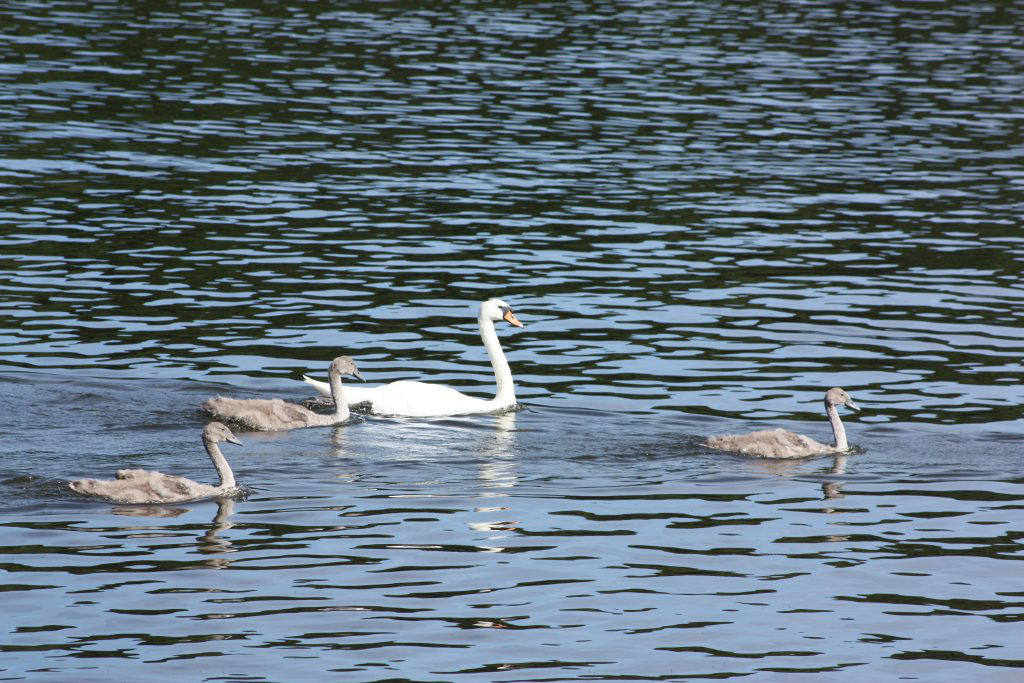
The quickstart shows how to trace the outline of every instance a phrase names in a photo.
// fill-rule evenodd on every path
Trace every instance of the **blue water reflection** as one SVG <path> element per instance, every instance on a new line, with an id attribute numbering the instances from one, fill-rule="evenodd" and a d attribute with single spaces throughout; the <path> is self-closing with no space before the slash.
<path id="1" fill-rule="evenodd" d="M 295 4 L 276 8 L 18 2 L 0 8 L 0 188 L 0 393 L 5 399 L 2 527 L 6 631 L 0 667 L 9 678 L 165 677 L 543 680 L 577 678 L 777 677 L 789 672 L 818 673 L 830 680 L 937 676 L 945 680 L 1009 676 L 1020 667 L 1019 591 L 1008 563 L 1020 556 L 1022 312 L 1021 262 L 1019 9 L 1011 4 L 920 5 L 623 3 L 600 1 L 519 5 Z M 211 394 L 307 399 L 301 373 L 321 374 L 339 352 L 354 356 L 371 384 L 413 377 L 487 396 L 494 379 L 475 326 L 476 304 L 492 295 L 509 300 L 527 327 L 501 336 L 524 408 L 515 414 L 430 420 L 362 419 L 346 427 L 241 436 L 247 445 L 230 456 L 248 499 L 164 507 L 112 506 L 68 495 L 61 481 L 139 466 L 204 479 L 198 404 Z M 846 422 L 854 454 L 789 462 L 752 461 L 703 449 L 704 436 L 777 425 L 826 439 L 820 396 L 827 386 L 844 386 L 865 410 Z"/>

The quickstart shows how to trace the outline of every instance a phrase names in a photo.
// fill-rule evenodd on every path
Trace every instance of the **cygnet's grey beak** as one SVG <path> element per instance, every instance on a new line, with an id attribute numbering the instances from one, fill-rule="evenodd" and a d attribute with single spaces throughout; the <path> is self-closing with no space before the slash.
<path id="1" fill-rule="evenodd" d="M 848 407 L 857 412 L 860 412 L 860 408 L 851 400 L 849 400 L 844 404 Z"/>
<path id="2" fill-rule="evenodd" d="M 236 437 L 232 435 L 226 437 L 225 440 L 231 443 L 238 445 L 243 445 L 241 441 Z"/>
<path id="3" fill-rule="evenodd" d="M 350 374 L 354 377 L 361 381 L 365 381 L 364 377 L 361 374 L 358 370 L 352 370 Z"/>

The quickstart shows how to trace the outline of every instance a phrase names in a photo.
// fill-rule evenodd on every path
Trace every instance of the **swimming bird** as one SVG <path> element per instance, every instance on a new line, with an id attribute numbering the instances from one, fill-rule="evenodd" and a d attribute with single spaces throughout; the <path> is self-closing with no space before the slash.
<path id="1" fill-rule="evenodd" d="M 79 493 L 101 497 L 115 503 L 133 504 L 154 503 L 173 503 L 234 494 L 237 490 L 233 472 L 217 444 L 222 441 L 242 445 L 226 426 L 218 422 L 211 422 L 203 429 L 202 440 L 208 454 L 220 476 L 220 482 L 217 486 L 195 482 L 187 478 L 140 469 L 124 469 L 116 471 L 116 480 L 79 479 L 69 482 L 68 487 Z"/>
<path id="2" fill-rule="evenodd" d="M 350 405 L 368 404 L 371 412 L 379 415 L 423 417 L 497 412 L 514 407 L 516 403 L 514 383 L 510 368 L 500 345 L 494 323 L 503 320 L 516 327 L 523 327 L 508 304 L 499 299 L 489 299 L 481 304 L 478 322 L 480 333 L 495 375 L 496 393 L 493 399 L 483 399 L 467 395 L 445 385 L 407 380 L 401 380 L 374 387 L 362 388 L 352 388 L 346 395 Z M 312 386 L 322 395 L 329 395 L 329 387 L 326 383 L 312 379 L 304 375 L 303 380 Z"/>
<path id="3" fill-rule="evenodd" d="M 253 430 L 270 431 L 287 430 L 297 428 L 334 425 L 348 420 L 351 415 L 341 380 L 341 375 L 349 375 L 363 380 L 354 362 L 349 356 L 339 356 L 332 361 L 328 369 L 329 387 L 335 402 L 335 411 L 330 414 L 316 413 L 303 406 L 286 402 L 280 399 L 236 399 L 217 396 L 204 402 L 201 407 L 216 418 L 236 423 Z"/>
<path id="4" fill-rule="evenodd" d="M 832 447 L 815 441 L 806 436 L 778 428 L 771 430 L 763 430 L 741 435 L 712 436 L 706 441 L 705 446 L 721 450 L 736 451 L 744 455 L 765 458 L 794 458 L 820 454 L 845 451 L 849 448 L 844 427 L 836 406 L 844 405 L 858 412 L 859 408 L 853 401 L 846 391 L 840 388 L 833 388 L 828 390 L 825 396 L 825 410 L 832 427 L 835 442 Z"/>

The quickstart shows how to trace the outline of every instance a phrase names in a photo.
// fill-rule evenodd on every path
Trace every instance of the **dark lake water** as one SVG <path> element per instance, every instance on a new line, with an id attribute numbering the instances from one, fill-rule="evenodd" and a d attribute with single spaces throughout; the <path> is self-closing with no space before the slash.
<path id="1" fill-rule="evenodd" d="M 10 2 L 0 9 L 0 463 L 1 678 L 43 680 L 588 680 L 779 679 L 816 672 L 821 680 L 1021 680 L 1024 642 L 1024 386 L 1024 230 L 1024 6 L 1011 3 L 592 2 L 215 4 Z M 61 482 L 138 466 L 213 481 L 200 441 L 200 402 L 215 393 L 302 401 L 312 394 L 298 379 L 349 353 L 371 385 L 404 378 L 442 382 L 481 397 L 493 394 L 493 377 L 475 325 L 477 303 L 494 295 L 508 300 L 527 327 L 499 329 L 523 408 L 512 414 L 413 420 L 364 416 L 344 427 L 239 435 L 245 446 L 224 448 L 247 497 L 169 506 L 117 506 L 74 495 Z M 852 454 L 773 463 L 707 450 L 706 435 L 782 425 L 827 440 L 821 397 L 829 386 L 845 387 L 863 410 L 845 417 Z"/>

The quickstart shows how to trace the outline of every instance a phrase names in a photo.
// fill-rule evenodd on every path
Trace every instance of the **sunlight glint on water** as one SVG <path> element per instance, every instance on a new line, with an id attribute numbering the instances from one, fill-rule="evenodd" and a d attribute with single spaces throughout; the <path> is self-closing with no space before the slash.
<path id="1" fill-rule="evenodd" d="M 458 2 L 442 9 L 376 3 L 255 7 L 18 3 L 0 9 L 0 187 L 0 390 L 4 400 L 3 617 L 0 670 L 7 679 L 301 679 L 519 680 L 721 677 L 774 679 L 796 671 L 829 679 L 1013 680 L 1021 665 L 1021 592 L 1012 561 L 1021 558 L 1022 283 L 1019 11 L 1014 5 L 622 4 L 600 1 L 497 6 Z M 61 482 L 138 466 L 210 482 L 215 476 L 202 450 L 200 401 L 214 394 L 308 399 L 302 373 L 323 377 L 331 357 L 351 354 L 370 385 L 405 378 L 442 382 L 484 397 L 494 380 L 475 325 L 477 303 L 492 295 L 510 301 L 526 328 L 499 330 L 524 409 L 508 415 L 406 421 L 367 416 L 345 427 L 240 435 L 246 447 L 227 453 L 248 497 L 175 506 L 114 506 L 72 495 Z M 864 410 L 843 417 L 854 451 L 846 456 L 768 462 L 713 452 L 700 445 L 708 435 L 780 426 L 828 440 L 821 399 L 828 386 L 844 386 Z"/>

